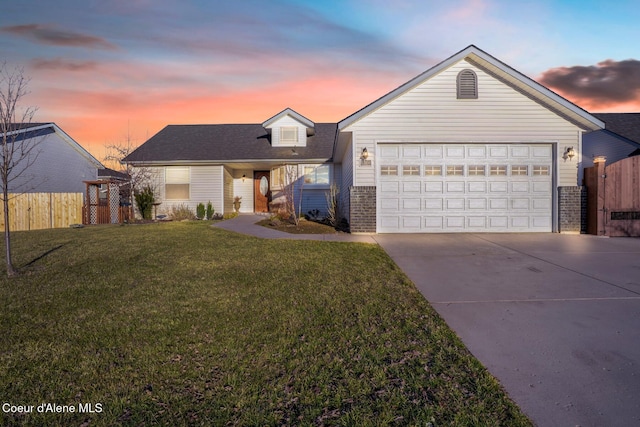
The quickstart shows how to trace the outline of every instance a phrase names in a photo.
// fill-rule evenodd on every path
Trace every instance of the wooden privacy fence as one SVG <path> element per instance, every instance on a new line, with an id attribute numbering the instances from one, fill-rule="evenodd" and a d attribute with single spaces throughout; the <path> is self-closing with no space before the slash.
<path id="1" fill-rule="evenodd" d="M 9 194 L 9 223 L 11 231 L 21 231 L 54 228 L 65 228 L 73 224 L 82 224 L 83 198 L 83 193 L 25 193 L 23 194 Z M 0 208 L 0 229 L 4 229 L 5 220 L 4 215 L 4 210 Z"/>
<path id="2" fill-rule="evenodd" d="M 589 234 L 615 236 L 640 236 L 640 156 L 634 156 L 605 166 L 604 158 L 597 158 L 595 167 L 585 168 L 585 184 L 587 188 L 587 230 Z"/>

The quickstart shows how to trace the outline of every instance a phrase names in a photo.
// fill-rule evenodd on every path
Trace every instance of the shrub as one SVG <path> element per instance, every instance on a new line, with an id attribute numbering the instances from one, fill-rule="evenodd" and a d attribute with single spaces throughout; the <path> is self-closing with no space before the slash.
<path id="1" fill-rule="evenodd" d="M 215 210 L 214 212 L 214 210 L 211 202 L 210 201 L 207 203 L 206 210 L 206 218 L 207 220 L 211 220 L 213 218 Z"/>
<path id="2" fill-rule="evenodd" d="M 196 214 L 197 218 L 201 220 L 205 218 L 205 205 L 202 203 L 198 203 L 197 207 L 196 208 Z"/>
<path id="3" fill-rule="evenodd" d="M 152 214 L 153 204 L 155 201 L 153 191 L 150 186 L 146 186 L 140 191 L 135 194 L 135 199 L 136 205 L 143 219 L 152 219 Z"/>
<path id="4" fill-rule="evenodd" d="M 196 219 L 196 217 L 192 210 L 187 206 L 183 204 L 178 205 L 171 206 L 171 211 L 169 215 L 171 219 L 175 221 L 190 220 Z"/>

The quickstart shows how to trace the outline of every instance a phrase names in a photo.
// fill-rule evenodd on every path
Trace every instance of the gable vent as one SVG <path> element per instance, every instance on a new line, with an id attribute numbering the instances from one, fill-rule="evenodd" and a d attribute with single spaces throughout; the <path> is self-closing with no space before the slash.
<path id="1" fill-rule="evenodd" d="M 469 69 L 465 69 L 460 72 L 457 77 L 457 99 L 478 99 L 477 76 L 473 71 Z"/>

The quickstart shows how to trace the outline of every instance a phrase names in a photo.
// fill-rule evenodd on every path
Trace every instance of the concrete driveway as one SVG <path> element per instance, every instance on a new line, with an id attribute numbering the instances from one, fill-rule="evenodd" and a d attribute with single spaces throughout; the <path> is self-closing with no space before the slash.
<path id="1" fill-rule="evenodd" d="M 498 378 L 509 394 L 538 426 L 621 426 L 640 425 L 640 238 L 604 238 L 582 235 L 540 234 L 453 234 L 396 235 L 375 235 L 375 239 L 405 272 L 432 305 L 455 331 L 474 355 Z"/>

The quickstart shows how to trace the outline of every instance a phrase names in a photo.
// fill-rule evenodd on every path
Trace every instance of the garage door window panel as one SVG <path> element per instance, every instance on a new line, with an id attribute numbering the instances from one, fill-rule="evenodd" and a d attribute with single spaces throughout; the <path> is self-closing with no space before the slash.
<path id="1" fill-rule="evenodd" d="M 447 170 L 447 176 L 464 176 L 464 166 L 462 165 L 447 165 L 446 172 Z"/>
<path id="2" fill-rule="evenodd" d="M 426 165 L 425 168 L 425 176 L 442 176 L 442 166 L 438 165 Z"/>
<path id="3" fill-rule="evenodd" d="M 382 165 L 381 168 L 381 175 L 384 176 L 397 176 L 398 174 L 398 166 L 396 165 Z"/>
<path id="4" fill-rule="evenodd" d="M 494 166 L 490 166 L 490 175 L 493 176 L 506 176 L 507 174 L 507 166 L 505 165 L 492 165 Z"/>
<path id="5" fill-rule="evenodd" d="M 406 176 L 420 176 L 420 166 L 414 165 L 404 165 L 403 168 L 403 175 Z"/>

